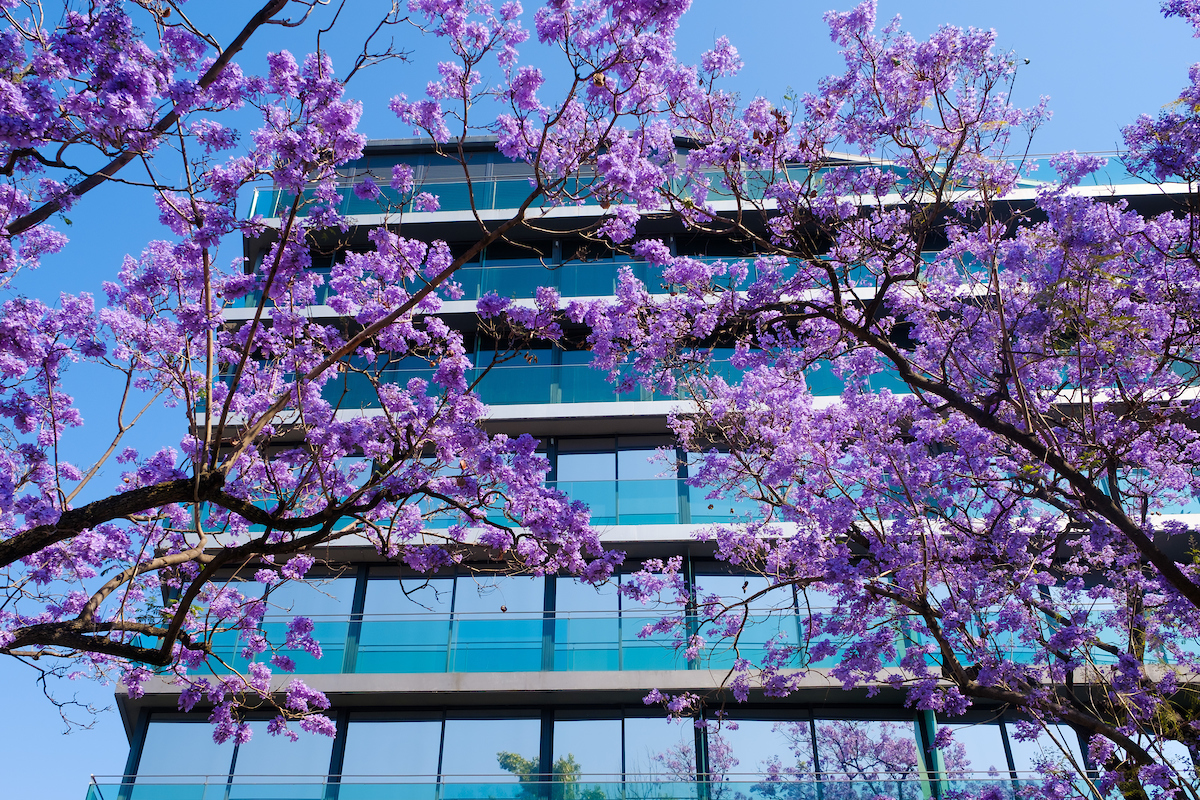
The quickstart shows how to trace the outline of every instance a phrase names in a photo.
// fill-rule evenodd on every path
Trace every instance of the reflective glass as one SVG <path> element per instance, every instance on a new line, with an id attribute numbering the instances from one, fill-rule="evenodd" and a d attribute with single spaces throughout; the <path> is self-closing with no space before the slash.
<path id="1" fill-rule="evenodd" d="M 558 481 L 611 481 L 616 479 L 616 456 L 612 451 L 604 452 L 560 452 L 557 459 L 557 470 L 556 477 Z"/>
<path id="2" fill-rule="evenodd" d="M 914 722 L 849 719 L 820 719 L 815 722 L 818 767 L 822 773 L 832 780 L 823 786 L 823 797 L 832 800 L 846 800 L 882 795 L 900 800 L 920 800 L 924 796 L 922 783 L 917 780 L 922 777 Z"/>
<path id="3" fill-rule="evenodd" d="M 194 779 L 170 777 L 184 775 L 228 775 L 232 762 L 234 746 L 231 740 L 217 745 L 212 738 L 213 728 L 207 721 L 151 721 L 147 727 L 145 738 L 137 770 L 138 776 L 163 776 L 154 782 L 193 783 Z M 181 754 L 187 754 L 186 758 L 181 758 Z"/>
<path id="4" fill-rule="evenodd" d="M 620 719 L 594 719 L 584 720 L 556 719 L 554 723 L 553 745 L 555 781 L 570 782 L 570 774 L 585 781 L 618 781 L 622 768 L 622 723 Z"/>
<path id="5" fill-rule="evenodd" d="M 619 649 L 621 622 L 618 612 L 619 602 L 615 580 L 600 586 L 593 586 L 573 578 L 561 577 L 556 580 L 554 647 L 554 670 L 619 670 Z"/>
<path id="6" fill-rule="evenodd" d="M 626 778 L 644 777 L 654 781 L 694 781 L 696 772 L 695 749 L 695 729 L 690 720 L 675 721 L 664 717 L 629 717 L 624 720 L 624 754 Z"/>
<path id="7" fill-rule="evenodd" d="M 1059 725 L 1039 726 L 1035 723 L 1024 723 L 1008 721 L 1005 725 L 1015 769 L 1019 772 L 1031 772 L 1037 770 L 1039 763 L 1052 763 L 1065 765 L 1070 768 L 1071 763 L 1082 766 L 1083 762 L 1078 735 L 1070 727 Z M 1036 733 L 1031 739 L 1027 735 L 1032 732 Z"/>
<path id="8" fill-rule="evenodd" d="M 404 672 L 417 673 L 446 671 L 450 636 L 450 613 L 453 594 L 453 578 L 422 578 L 376 577 L 374 570 L 365 595 L 364 616 L 359 637 L 355 671 L 360 673 L 383 672 Z"/>
<path id="9" fill-rule="evenodd" d="M 342 770 L 343 782 L 365 783 L 367 776 L 403 776 L 402 781 L 416 783 L 433 783 L 436 778 L 442 733 L 442 722 L 438 719 L 387 719 L 381 715 L 365 714 L 353 714 L 349 720 L 346 736 L 346 747 Z"/>
<path id="10" fill-rule="evenodd" d="M 531 718 L 508 719 L 447 719 L 445 725 L 442 765 L 445 798 L 464 798 L 480 796 L 470 785 L 484 779 L 481 789 L 510 786 L 512 793 L 505 791 L 499 797 L 518 796 L 520 783 L 536 779 L 539 771 L 540 720 Z"/>
<path id="11" fill-rule="evenodd" d="M 755 775 L 778 774 L 781 782 L 812 779 L 814 771 L 812 725 L 809 719 L 787 721 L 746 719 L 731 719 L 718 729 L 714 727 L 708 734 L 710 771 L 728 781 L 744 781 Z M 795 791 L 788 791 L 788 798 L 795 797 Z"/>
<path id="12" fill-rule="evenodd" d="M 250 721 L 251 739 L 238 746 L 231 785 L 230 800 L 275 798 L 279 796 L 276 784 L 289 783 L 288 797 L 297 800 L 324 798 L 324 777 L 328 774 L 333 742 L 332 738 L 300 731 L 297 722 L 290 725 L 300 736 L 294 743 L 284 735 L 273 736 L 268 733 L 266 720 Z M 297 782 L 301 776 L 313 778 L 311 782 Z"/>
<path id="13" fill-rule="evenodd" d="M 544 630 L 544 578 L 531 576 L 487 577 L 459 576 L 456 584 L 452 638 L 454 650 L 451 670 L 469 672 L 494 671 L 537 671 L 542 669 L 542 642 Z"/>
<path id="14" fill-rule="evenodd" d="M 326 674 L 342 672 L 346 641 L 349 631 L 349 621 L 356 582 L 355 577 L 346 576 L 307 582 L 288 581 L 273 587 L 268 596 L 268 612 L 261 627 L 264 634 L 274 646 L 285 642 L 288 622 L 295 616 L 310 617 L 314 624 L 313 638 L 321 645 L 322 655 L 319 659 L 304 650 L 280 650 L 296 663 L 296 674 Z"/>
<path id="15" fill-rule="evenodd" d="M 942 766 L 952 778 L 982 777 L 980 773 L 988 775 L 1000 774 L 1007 775 L 1009 770 L 1007 756 L 1005 752 L 1001 725 L 997 722 L 965 723 L 939 723 L 938 727 L 949 729 L 953 734 L 953 746 L 941 749 Z"/>

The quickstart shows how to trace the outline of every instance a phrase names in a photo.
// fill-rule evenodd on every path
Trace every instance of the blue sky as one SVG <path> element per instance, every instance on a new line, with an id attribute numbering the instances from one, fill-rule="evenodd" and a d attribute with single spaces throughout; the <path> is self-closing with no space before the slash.
<path id="1" fill-rule="evenodd" d="M 1038 135 L 1033 151 L 1110 150 L 1120 146 L 1119 129 L 1142 113 L 1154 114 L 1175 97 L 1186 81 L 1188 65 L 1200 60 L 1200 42 L 1182 22 L 1163 20 L 1150 0 L 1079 3 L 1066 0 L 1009 0 L 1001 4 L 942 0 L 880 0 L 880 21 L 902 13 L 906 29 L 923 38 L 943 23 L 997 29 L 1000 45 L 1031 61 L 1019 73 L 1015 93 L 1019 104 L 1030 105 L 1045 93 L 1055 116 Z M 680 56 L 693 59 L 724 34 L 738 47 L 747 66 L 731 86 L 747 98 L 758 94 L 779 101 L 787 90 L 812 91 L 819 77 L 838 70 L 841 62 L 820 18 L 833 0 L 696 0 L 680 35 Z M 121 773 L 127 750 L 125 735 L 115 710 L 98 714 L 93 728 L 61 736 L 62 725 L 50 704 L 40 697 L 28 670 L 0 660 L 0 678 L 10 691 L 0 743 L 9 795 L 82 800 L 89 775 Z M 111 185 L 91 193 L 71 211 L 70 245 L 37 272 L 22 276 L 14 289 L 27 295 L 53 299 L 59 291 L 100 291 L 100 282 L 114 275 L 125 253 L 138 253 L 148 240 L 163 236 L 147 194 Z M 366 104 L 362 129 L 373 138 L 410 136 L 386 108 L 387 99 L 400 91 L 419 96 L 439 57 L 435 43 L 409 38 L 398 43 L 415 51 L 413 65 L 393 63 L 358 76 L 349 93 Z M 90 426 L 68 444 L 78 462 L 85 463 L 111 439 L 113 403 L 106 399 L 105 377 L 79 368 L 71 377 Z M 250 48 L 246 71 L 259 70 L 265 50 L 286 47 L 298 56 L 312 49 L 315 25 L 294 30 L 272 29 L 266 41 Z M 187 6 L 198 20 L 211 22 L 226 42 L 250 11 L 240 4 L 210 1 Z M 146 446 L 177 442 L 186 425 L 181 411 L 160 410 L 148 419 L 135 441 Z M 377 0 L 354 0 L 336 32 L 333 46 L 344 54 Z M 112 688 L 80 683 L 59 690 L 100 706 L 112 706 Z M 97 485 L 103 490 L 119 482 L 119 471 L 110 468 Z M 238 253 L 226 249 L 221 258 L 231 259 Z"/>

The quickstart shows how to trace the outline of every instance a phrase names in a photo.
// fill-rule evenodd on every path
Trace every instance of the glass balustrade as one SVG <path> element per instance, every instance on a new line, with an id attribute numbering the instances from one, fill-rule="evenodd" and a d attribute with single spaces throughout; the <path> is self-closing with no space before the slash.
<path id="1" fill-rule="evenodd" d="M 312 616 L 315 639 L 321 643 L 322 659 L 301 650 L 279 651 L 294 661 L 298 674 L 595 671 L 729 669 L 738 657 L 758 664 L 766 654 L 769 641 L 784 646 L 808 641 L 808 648 L 829 637 L 824 634 L 806 635 L 807 616 L 790 611 L 750 612 L 736 638 L 726 634 L 723 623 L 684 617 L 670 629 L 643 636 L 642 632 L 664 619 L 664 614 L 650 609 L 631 609 L 620 612 L 464 612 L 409 615 L 372 614 L 355 618 Z M 249 665 L 235 632 L 222 632 L 213 638 L 213 653 L 230 668 L 243 673 Z M 792 657 L 793 666 L 823 668 L 839 664 L 851 642 L 833 642 L 836 651 L 819 660 L 809 660 L 803 644 Z M 1000 639 L 998 656 L 1019 663 L 1031 663 L 1037 653 L 1019 642 Z M 707 643 L 696 661 L 688 663 L 674 641 L 697 632 Z M 262 631 L 271 642 L 283 642 L 288 618 L 268 617 L 262 624 Z M 897 660 L 908 644 L 920 643 L 920 636 L 897 635 Z M 1095 663 L 1108 663 L 1106 653 L 1096 652 Z M 812 609 L 817 613 L 829 614 L 829 609 Z M 1157 656 L 1169 663 L 1165 652 Z"/>
<path id="2" fill-rule="evenodd" d="M 362 199 L 355 194 L 353 184 L 337 188 L 337 211 L 344 215 L 364 215 L 413 211 L 414 192 L 425 192 L 437 196 L 439 211 L 485 211 L 517 208 L 529 197 L 532 188 L 528 177 L 498 177 L 478 176 L 469 184 L 463 179 L 424 181 L 412 193 L 401 193 L 387 185 L 386 181 L 378 182 L 379 196 L 374 199 Z M 1084 186 L 1136 185 L 1148 182 L 1145 177 L 1132 174 L 1124 166 L 1118 153 L 1110 153 L 1103 167 L 1083 179 Z M 266 187 L 255 190 L 251 214 L 271 218 L 286 214 L 296 198 L 292 193 Z M 1024 169 L 1019 187 L 1058 180 L 1060 175 L 1050 164 L 1051 156 L 1032 156 L 1011 163 Z M 785 178 L 782 172 L 774 177 L 766 172 L 747 171 L 740 179 L 739 195 L 762 200 L 768 186 Z M 595 177 L 569 178 L 564 187 L 564 205 L 595 205 L 599 201 L 589 193 L 589 185 Z M 707 169 L 698 176 L 707 182 L 709 201 L 730 200 L 733 195 L 728 186 L 729 177 L 723 169 Z M 807 166 L 795 164 L 786 167 L 786 178 L 794 183 L 802 184 L 811 179 L 815 188 L 832 167 L 823 167 L 813 175 Z M 865 163 L 833 165 L 833 168 L 883 169 L 901 174 L 900 188 L 910 186 L 902 168 L 893 164 Z M 688 191 L 687 180 L 677 179 L 672 182 L 673 191 L 684 194 Z M 302 209 L 312 204 L 315 198 L 312 189 L 303 192 Z M 540 199 L 535 207 L 543 207 Z"/>
<path id="3" fill-rule="evenodd" d="M 302 650 L 281 650 L 296 663 L 296 673 L 308 674 L 675 670 L 688 669 L 728 669 L 737 657 L 760 662 L 770 641 L 789 645 L 804 640 L 804 617 L 790 611 L 750 613 L 737 639 L 725 635 L 723 622 L 713 623 L 687 616 L 669 630 L 642 635 L 643 631 L 665 619 L 663 612 L 636 608 L 618 612 L 508 612 L 401 614 L 373 614 L 357 618 L 312 616 L 315 637 L 325 654 L 319 659 Z M 230 668 L 243 673 L 249 665 L 235 631 L 215 635 L 212 651 Z M 675 646 L 675 640 L 698 632 L 708 643 L 698 659 L 690 664 Z M 287 618 L 269 616 L 262 624 L 263 632 L 271 642 L 284 642 Z M 806 664 L 802 649 L 795 655 L 795 666 L 831 667 L 843 657 L 840 651 L 822 661 Z"/>
<path id="4" fill-rule="evenodd" d="M 327 800 L 701 800 L 921 800 L 936 796 L 969 799 L 1012 800 L 1026 796 L 1042 781 L 1031 773 L 995 774 L 991 773 L 894 775 L 885 767 L 857 774 L 831 773 L 789 775 L 776 779 L 763 775 L 714 776 L 709 780 L 681 780 L 679 776 L 652 775 L 592 780 L 585 775 L 569 780 L 484 782 L 465 777 L 419 780 L 403 776 L 332 776 L 307 779 L 290 776 L 248 776 L 229 780 L 226 776 L 128 777 L 94 777 L 86 800 L 299 800 L 310 798 Z"/>

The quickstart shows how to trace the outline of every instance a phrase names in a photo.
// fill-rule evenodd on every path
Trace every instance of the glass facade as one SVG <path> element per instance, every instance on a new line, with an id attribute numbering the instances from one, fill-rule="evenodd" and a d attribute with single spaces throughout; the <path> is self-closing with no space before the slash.
<path id="1" fill-rule="evenodd" d="M 932 794 L 1016 798 L 1038 759 L 1078 759 L 1078 769 L 1086 769 L 1076 734 L 1066 729 L 1035 729 L 1013 718 L 941 723 L 954 732 L 955 745 L 932 752 L 922 732 L 921 716 L 882 716 L 867 710 L 834 712 L 818 707 L 776 708 L 766 717 L 745 709 L 699 726 L 632 709 L 548 710 L 353 711 L 340 715 L 335 738 L 303 737 L 295 743 L 267 735 L 264 721 L 251 721 L 253 735 L 247 743 L 214 744 L 209 726 L 176 714 L 153 715 L 140 732 L 144 744 L 135 774 L 123 786 L 97 782 L 92 796 L 146 800 L 186 798 L 305 798 L 439 800 L 543 798 L 547 800 L 602 800 L 633 797 L 707 800 L 873 798 L 924 800 Z M 204 774 L 181 774 L 181 765 Z"/>

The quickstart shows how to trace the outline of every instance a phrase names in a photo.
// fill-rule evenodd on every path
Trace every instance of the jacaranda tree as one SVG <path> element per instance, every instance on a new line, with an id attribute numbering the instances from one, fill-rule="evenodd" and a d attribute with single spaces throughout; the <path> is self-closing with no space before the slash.
<path id="1" fill-rule="evenodd" d="M 321 694 L 277 676 L 293 666 L 277 647 L 317 649 L 310 620 L 297 616 L 280 643 L 259 632 L 267 601 L 229 576 L 267 587 L 305 579 L 319 546 L 356 536 L 418 571 L 458 562 L 467 546 L 483 547 L 511 569 L 604 580 L 622 555 L 603 551 L 582 507 L 543 485 L 546 468 L 532 439 L 486 434 L 461 336 L 437 316 L 458 268 L 550 207 L 594 200 L 609 212 L 591 233 L 660 267 L 672 294 L 653 296 L 629 273 L 612 301 L 564 304 L 547 289 L 532 307 L 485 295 L 478 314 L 523 340 L 559 338 L 563 322 L 586 324 L 596 361 L 623 389 L 639 383 L 689 395 L 671 421 L 711 497 L 753 499 L 761 510 L 745 523 L 703 530 L 724 558 L 768 578 L 760 596 L 738 600 L 691 596 L 674 563 L 652 565 L 626 591 L 638 596 L 666 594 L 688 613 L 664 620 L 696 659 L 712 638 L 738 638 L 754 605 L 795 586 L 815 601 L 805 641 L 772 640 L 762 663 L 740 660 L 728 679 L 733 696 L 789 694 L 810 665 L 837 655 L 833 675 L 845 685 L 903 688 L 914 707 L 956 715 L 977 701 L 1008 705 L 1044 725 L 1064 724 L 1087 735 L 1100 789 L 1200 796 L 1177 757 L 1200 746 L 1195 680 L 1200 591 L 1187 527 L 1165 515 L 1200 492 L 1195 396 L 1200 377 L 1196 198 L 1200 68 L 1175 108 L 1126 129 L 1126 168 L 1147 178 L 1157 214 L 1077 188 L 1099 161 L 1065 154 L 1046 176 L 1022 159 L 1045 112 L 1009 104 L 1015 57 L 995 48 L 992 33 L 946 28 L 920 43 L 892 24 L 876 34 L 873 2 L 827 18 L 847 67 L 790 107 L 740 99 L 719 87 L 741 62 L 723 37 L 696 67 L 675 61 L 673 37 L 688 0 L 553 0 L 531 17 L 547 72 L 520 60 L 529 31 L 518 3 L 417 0 L 382 21 L 447 51 L 422 99 L 391 101 L 402 128 L 419 130 L 464 164 L 463 137 L 489 132 L 502 153 L 534 167 L 528 195 L 507 220 L 476 216 L 479 240 L 465 251 L 405 236 L 403 208 L 437 209 L 399 166 L 388 190 L 362 179 L 355 192 L 387 209 L 388 225 L 372 231 L 373 250 L 349 256 L 328 275 L 329 305 L 355 324 L 339 328 L 306 315 L 324 278 L 310 269 L 312 242 L 354 223 L 338 215 L 338 169 L 362 154 L 359 113 L 326 55 L 271 54 L 266 76 L 245 75 L 234 58 L 259 27 L 300 22 L 312 6 L 273 0 L 224 48 L 170 1 L 42 15 L 7 7 L 3 35 L 3 227 L 0 279 L 15 294 L 22 272 L 64 245 L 54 216 L 140 162 L 181 181 L 148 180 L 166 230 L 114 270 L 101 308 L 87 295 L 6 300 L 0 320 L 0 492 L 0 651 L 62 671 L 118 672 L 134 696 L 154 672 L 178 682 L 182 706 L 207 705 L 219 739 L 248 736 L 241 706 L 274 704 L 273 732 L 330 731 Z M 180 408 L 179 434 L 144 452 L 122 441 L 137 412 L 123 407 L 113 444 L 86 464 L 69 463 L 62 448 L 81 421 L 66 366 L 82 360 L 113 370 L 127 387 Z M 636 235 L 641 211 L 675 214 L 687 227 L 751 243 L 755 259 L 717 264 L 673 255 L 666 244 Z M 237 239 L 265 231 L 244 209 L 245 187 L 269 181 L 287 198 L 264 263 L 247 270 Z M 377 395 L 380 415 L 346 414 L 324 389 L 347 369 L 358 369 Z M 368 367 L 394 357 L 422 358 L 434 378 L 386 384 Z M 217 641 L 233 636 L 256 660 L 245 674 L 229 673 Z M 815 400 L 809 383 L 830 372 L 846 387 L 834 403 Z M 94 480 L 109 459 L 129 466 L 111 495 Z M 703 697 L 661 697 L 673 713 L 688 714 Z M 732 348 L 736 375 L 713 367 L 716 348 Z M 1169 2 L 1164 12 L 1200 21 L 1194 3 Z M 231 117 L 258 109 L 255 129 L 237 131 Z M 880 743 L 858 742 L 846 752 L 879 758 Z M 249 318 L 227 324 L 223 308 L 253 307 Z M 428 529 L 433 514 L 455 516 L 448 530 Z M 375 58 L 369 43 L 348 75 Z"/>

